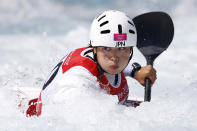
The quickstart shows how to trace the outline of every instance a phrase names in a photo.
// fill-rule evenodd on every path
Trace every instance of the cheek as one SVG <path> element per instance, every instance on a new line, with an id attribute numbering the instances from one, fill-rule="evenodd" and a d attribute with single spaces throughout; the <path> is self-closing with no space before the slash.
<path id="1" fill-rule="evenodd" d="M 103 59 L 108 60 L 109 60 L 110 56 L 106 54 L 104 54 L 103 57 Z"/>
<path id="2" fill-rule="evenodd" d="M 109 59 L 108 55 L 102 53 L 98 53 L 97 56 L 98 61 L 100 65 L 105 65 L 106 63 Z"/>
<path id="3" fill-rule="evenodd" d="M 103 60 L 109 60 L 110 59 L 110 55 L 106 53 L 102 53 L 101 55 L 100 53 L 100 59 Z"/>
<path id="4" fill-rule="evenodd" d="M 121 56 L 124 60 L 129 59 L 130 55 L 130 53 L 122 53 Z"/>
<path id="5" fill-rule="evenodd" d="M 125 64 L 126 63 L 127 64 L 129 60 L 130 56 L 130 54 L 122 54 L 121 56 L 120 63 L 124 63 Z"/>

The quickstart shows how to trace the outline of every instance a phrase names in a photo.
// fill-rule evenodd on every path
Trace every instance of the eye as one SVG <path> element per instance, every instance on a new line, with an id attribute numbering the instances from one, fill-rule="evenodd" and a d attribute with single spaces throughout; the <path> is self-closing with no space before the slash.
<path id="1" fill-rule="evenodd" d="M 105 52 L 106 51 L 110 51 L 112 49 L 109 47 L 104 47 Z"/>
<path id="2" fill-rule="evenodd" d="M 119 47 L 119 50 L 125 50 L 125 47 Z"/>

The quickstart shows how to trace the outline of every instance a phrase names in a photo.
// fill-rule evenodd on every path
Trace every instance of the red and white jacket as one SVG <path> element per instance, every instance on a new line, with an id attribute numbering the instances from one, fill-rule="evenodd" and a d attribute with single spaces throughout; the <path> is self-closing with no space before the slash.
<path id="1" fill-rule="evenodd" d="M 91 78 L 91 80 L 93 75 L 96 79 L 95 79 L 99 84 L 100 88 L 104 89 L 109 94 L 118 96 L 118 100 L 120 104 L 123 104 L 127 99 L 129 94 L 129 90 L 125 76 L 126 73 L 126 75 L 130 75 L 132 70 L 133 70 L 131 65 L 127 66 L 127 67 L 124 71 L 124 73 L 122 72 L 116 75 L 111 75 L 107 73 L 101 72 L 98 68 L 97 64 L 94 60 L 93 55 L 93 50 L 92 48 L 84 47 L 85 48 L 80 48 L 73 51 L 60 61 L 57 65 L 52 71 L 48 79 L 45 83 L 38 99 L 34 99 L 29 101 L 29 107 L 26 113 L 28 117 L 34 115 L 41 116 L 42 106 L 46 101 L 47 99 L 50 94 L 54 94 L 54 90 L 61 90 L 63 89 L 58 89 L 59 84 L 66 86 L 66 85 L 71 86 L 73 86 L 73 82 L 69 81 L 69 76 L 74 75 L 72 74 L 80 76 L 75 79 L 80 79 L 80 77 L 86 77 L 87 79 Z"/>

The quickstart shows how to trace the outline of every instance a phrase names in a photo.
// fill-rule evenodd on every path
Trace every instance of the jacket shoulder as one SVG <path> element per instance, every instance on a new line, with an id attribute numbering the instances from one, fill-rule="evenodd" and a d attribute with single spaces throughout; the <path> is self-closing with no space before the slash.
<path id="1" fill-rule="evenodd" d="M 80 48 L 73 51 L 69 53 L 69 54 L 65 59 L 62 65 L 62 69 L 63 73 L 64 73 L 70 69 L 71 68 L 77 66 L 81 66 L 85 68 L 89 71 L 95 76 L 96 76 L 98 72 L 97 69 L 97 65 L 94 60 L 93 55 L 93 50 L 92 48 L 84 47 L 85 48 Z"/>

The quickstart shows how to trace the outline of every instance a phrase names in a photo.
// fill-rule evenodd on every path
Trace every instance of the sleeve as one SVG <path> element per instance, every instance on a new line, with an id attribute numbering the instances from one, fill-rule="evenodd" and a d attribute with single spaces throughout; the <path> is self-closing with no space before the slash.
<path id="1" fill-rule="evenodd" d="M 42 98 L 42 102 L 43 104 L 52 103 L 60 103 L 64 101 L 67 96 L 68 98 L 68 93 L 69 91 L 77 89 L 77 88 L 92 87 L 99 88 L 95 86 L 99 84 L 97 84 L 97 79 L 86 69 L 85 68 L 80 66 L 75 66 L 77 67 L 73 67 L 66 72 L 64 73 L 62 73 L 62 69 L 60 68 L 57 75 L 54 79 L 53 82 L 51 82 L 49 86 L 44 89 L 41 94 Z"/>
<path id="2" fill-rule="evenodd" d="M 136 63 L 131 63 L 131 61 L 130 61 L 126 68 L 123 70 L 123 72 L 126 77 L 129 76 L 133 78 L 136 78 L 136 73 L 140 70 L 141 66 L 141 65 L 135 62 Z"/>

